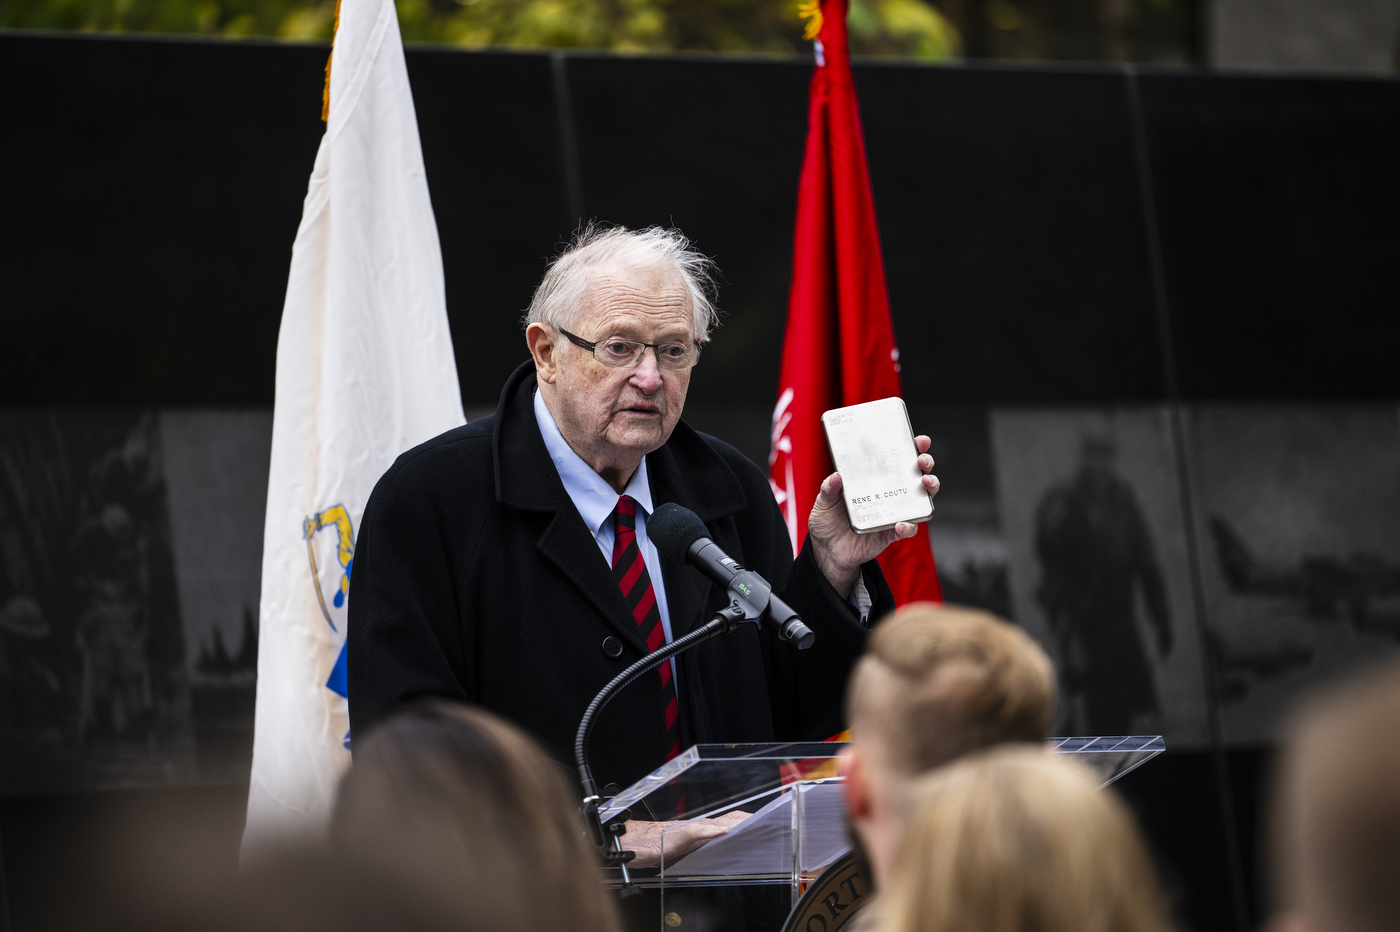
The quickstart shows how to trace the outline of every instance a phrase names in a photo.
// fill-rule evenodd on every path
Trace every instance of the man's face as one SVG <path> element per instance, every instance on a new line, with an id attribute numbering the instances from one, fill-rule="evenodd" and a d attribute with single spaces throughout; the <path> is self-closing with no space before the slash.
<path id="1" fill-rule="evenodd" d="M 691 371 L 660 369 L 653 349 L 647 349 L 635 368 L 607 368 L 588 351 L 576 346 L 561 335 L 556 343 L 557 365 L 555 417 L 561 432 L 572 448 L 599 473 L 606 469 L 634 470 L 641 457 L 665 444 L 682 413 Z M 596 277 L 587 295 L 587 310 L 569 331 L 586 340 L 599 341 L 616 338 L 651 344 L 694 341 L 694 329 L 689 296 L 680 281 L 657 273 L 627 272 Z"/>

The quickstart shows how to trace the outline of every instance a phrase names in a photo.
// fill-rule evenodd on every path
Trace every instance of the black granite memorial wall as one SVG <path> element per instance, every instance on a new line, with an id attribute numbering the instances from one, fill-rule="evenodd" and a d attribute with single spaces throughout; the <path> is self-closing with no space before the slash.
<path id="1" fill-rule="evenodd" d="M 931 434 L 944 485 L 931 535 L 949 596 L 1008 614 L 1046 645 L 1062 670 L 1061 732 L 1164 733 L 1170 751 L 1120 783 L 1149 834 L 1187 929 L 1244 932 L 1259 919 L 1256 826 L 1269 749 L 1291 701 L 1400 642 L 1400 431 L 1400 275 L 1400 81 L 1078 67 L 938 67 L 863 61 L 856 68 L 907 399 L 917 427 Z M 292 240 L 317 144 L 325 46 L 45 36 L 0 33 L 0 667 L 0 930 L 54 928 L 66 902 L 145 835 L 131 827 L 203 808 L 231 864 L 251 742 L 255 626 L 276 340 Z M 518 321 L 545 263 L 583 219 L 678 226 L 719 263 L 724 320 L 694 377 L 686 417 L 763 461 L 777 376 L 811 63 L 792 60 L 411 50 L 407 54 L 445 266 L 449 317 L 468 416 L 492 409 L 504 376 L 526 356 Z M 1114 656 L 1079 649 L 1113 642 Z"/>

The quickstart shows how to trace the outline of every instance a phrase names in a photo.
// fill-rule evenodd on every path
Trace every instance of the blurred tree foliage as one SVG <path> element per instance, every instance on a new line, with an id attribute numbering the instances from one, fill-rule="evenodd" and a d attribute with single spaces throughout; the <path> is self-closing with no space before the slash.
<path id="1" fill-rule="evenodd" d="M 962 53 L 965 57 L 1023 60 L 1114 61 L 1181 63 L 1202 60 L 1202 21 L 1206 0 L 940 0 L 941 10 L 959 29 Z"/>
<path id="2" fill-rule="evenodd" d="M 803 25 L 797 12 L 798 0 L 396 0 L 404 40 L 447 43 L 468 47 L 500 46 L 590 48 L 627 52 L 687 50 L 787 54 L 811 48 L 802 38 Z M 0 27 L 107 32 L 140 32 L 296 39 L 330 39 L 336 0 L 0 0 Z M 854 53 L 896 55 L 941 60 L 960 54 L 959 31 L 927 0 L 851 0 L 849 23 Z"/>
<path id="3" fill-rule="evenodd" d="M 853 53 L 912 57 L 935 61 L 956 58 L 1186 62 L 1201 59 L 1200 23 L 1205 0 L 850 0 L 849 26 Z M 396 0 L 402 33 L 408 41 L 448 43 L 468 47 L 500 46 L 590 48 L 622 52 L 703 51 L 790 54 L 811 49 L 803 40 L 797 0 Z M 133 32 L 272 37 L 301 40 L 330 39 L 336 0 L 0 0 L 0 27 L 105 32 Z"/>

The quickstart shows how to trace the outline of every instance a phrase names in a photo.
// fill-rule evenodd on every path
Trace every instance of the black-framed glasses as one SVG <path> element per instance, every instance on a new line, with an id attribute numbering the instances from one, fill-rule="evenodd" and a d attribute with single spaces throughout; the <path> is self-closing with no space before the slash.
<path id="1" fill-rule="evenodd" d="M 578 347 L 590 351 L 599 362 L 611 368 L 630 368 L 639 365 L 647 348 L 653 349 L 660 369 L 683 370 L 691 368 L 697 364 L 700 354 L 699 343 L 673 342 L 652 344 L 612 337 L 597 341 L 588 341 L 561 328 L 556 328 Z"/>

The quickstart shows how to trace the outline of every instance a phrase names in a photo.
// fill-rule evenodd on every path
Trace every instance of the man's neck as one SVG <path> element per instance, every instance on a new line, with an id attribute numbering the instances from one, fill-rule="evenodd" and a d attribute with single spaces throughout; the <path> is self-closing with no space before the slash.
<path id="1" fill-rule="evenodd" d="M 601 477 L 620 494 L 624 492 L 636 471 L 637 463 L 625 470 L 619 468 L 606 466 L 601 468 L 594 467 Z M 588 458 L 584 457 L 586 463 Z"/>
<path id="2" fill-rule="evenodd" d="M 553 392 L 546 389 L 546 385 L 540 385 L 537 390 L 540 396 L 559 430 L 561 436 L 575 454 L 616 491 L 620 494 L 624 492 L 644 457 L 639 455 L 633 461 L 620 463 L 612 460 L 595 459 L 566 433 L 564 426 L 560 420 Z"/>
<path id="3" fill-rule="evenodd" d="M 861 828 L 876 888 L 887 888 L 890 881 L 899 845 L 907 825 L 907 807 L 912 780 L 904 776 L 884 773 L 877 776 L 871 815 Z"/>

